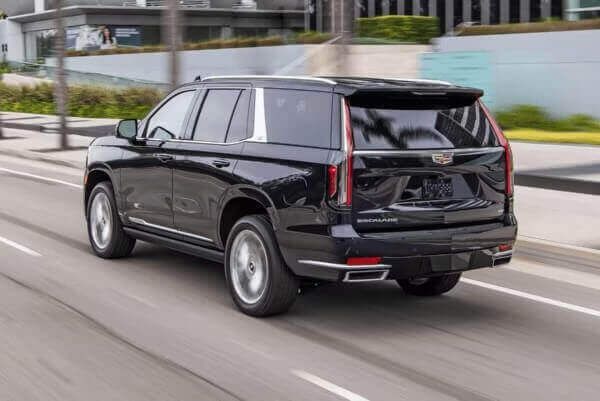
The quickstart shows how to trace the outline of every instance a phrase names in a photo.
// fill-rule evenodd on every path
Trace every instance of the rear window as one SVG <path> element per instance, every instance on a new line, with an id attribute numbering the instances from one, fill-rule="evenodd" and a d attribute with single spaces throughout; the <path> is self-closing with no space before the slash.
<path id="1" fill-rule="evenodd" d="M 331 122 L 332 94 L 327 92 L 279 89 L 264 89 L 265 116 L 268 142 L 282 144 L 329 148 L 331 140 Z"/>
<path id="2" fill-rule="evenodd" d="M 438 149 L 492 147 L 499 146 L 498 142 L 480 104 L 478 102 L 465 107 L 442 109 L 416 109 L 382 108 L 360 107 L 351 105 L 350 109 L 353 128 L 355 148 L 365 150 L 393 150 Z"/>

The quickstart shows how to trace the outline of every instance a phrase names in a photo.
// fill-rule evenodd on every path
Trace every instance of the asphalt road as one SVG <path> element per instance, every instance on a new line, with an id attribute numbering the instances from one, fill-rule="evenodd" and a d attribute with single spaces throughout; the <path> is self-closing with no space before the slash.
<path id="1" fill-rule="evenodd" d="M 0 400 L 103 400 L 176 400 L 345 400 L 597 400 L 600 389 L 600 273 L 579 267 L 543 265 L 517 258 L 509 267 L 471 272 L 452 293 L 434 300 L 405 296 L 393 282 L 327 286 L 302 295 L 288 315 L 256 320 L 236 311 L 226 291 L 222 266 L 140 242 L 130 258 L 106 262 L 90 254 L 81 206 L 81 173 L 67 168 L 0 156 Z"/>

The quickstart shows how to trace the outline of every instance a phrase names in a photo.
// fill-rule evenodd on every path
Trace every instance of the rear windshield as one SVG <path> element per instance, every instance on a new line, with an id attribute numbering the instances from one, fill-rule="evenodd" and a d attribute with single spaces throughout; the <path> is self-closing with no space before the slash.
<path id="1" fill-rule="evenodd" d="M 480 104 L 477 102 L 465 107 L 442 109 L 419 109 L 379 108 L 356 106 L 350 106 L 354 137 L 354 144 L 356 149 L 369 150 L 393 150 L 438 149 L 492 147 L 499 146 L 496 138 Z"/>

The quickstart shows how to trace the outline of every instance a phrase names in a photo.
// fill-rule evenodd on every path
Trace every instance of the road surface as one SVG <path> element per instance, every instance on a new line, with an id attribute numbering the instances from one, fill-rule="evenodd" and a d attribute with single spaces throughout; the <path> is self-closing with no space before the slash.
<path id="1" fill-rule="evenodd" d="M 0 400 L 87 400 L 159 401 L 216 400 L 395 400 L 597 400 L 600 389 L 600 273 L 583 267 L 544 265 L 516 258 L 509 267 L 470 272 L 453 292 L 434 300 L 405 296 L 393 282 L 353 285 L 331 285 L 303 294 L 288 314 L 268 319 L 253 319 L 236 311 L 225 288 L 222 266 L 140 242 L 129 259 L 106 261 L 90 254 L 82 213 L 81 172 L 64 167 L 0 156 Z"/>

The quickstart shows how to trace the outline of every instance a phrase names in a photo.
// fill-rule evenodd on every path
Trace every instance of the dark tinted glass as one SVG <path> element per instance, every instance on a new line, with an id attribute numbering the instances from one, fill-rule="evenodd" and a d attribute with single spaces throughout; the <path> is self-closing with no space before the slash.
<path id="1" fill-rule="evenodd" d="M 240 92 L 239 90 L 210 89 L 205 98 L 195 126 L 193 137 L 194 140 L 220 143 L 224 142 L 233 111 Z"/>
<path id="2" fill-rule="evenodd" d="M 384 109 L 357 107 L 351 107 L 351 112 L 355 145 L 356 149 L 379 150 L 440 149 L 488 147 L 498 146 L 497 139 L 479 103 L 470 106 L 441 110 L 418 110 Z"/>
<path id="3" fill-rule="evenodd" d="M 329 148 L 331 140 L 331 117 L 332 93 L 296 90 L 264 89 L 264 95 L 265 111 L 268 142 L 304 146 Z"/>
<path id="4" fill-rule="evenodd" d="M 238 99 L 236 106 L 229 128 L 226 140 L 228 143 L 240 141 L 247 137 L 247 125 L 249 105 L 250 91 L 248 90 L 243 90 Z"/>
<path id="5" fill-rule="evenodd" d="M 192 102 L 195 91 L 186 91 L 174 96 L 169 100 L 149 119 L 147 127 L 147 137 L 158 139 L 177 139 L 183 137 L 183 124 L 185 117 Z"/>

